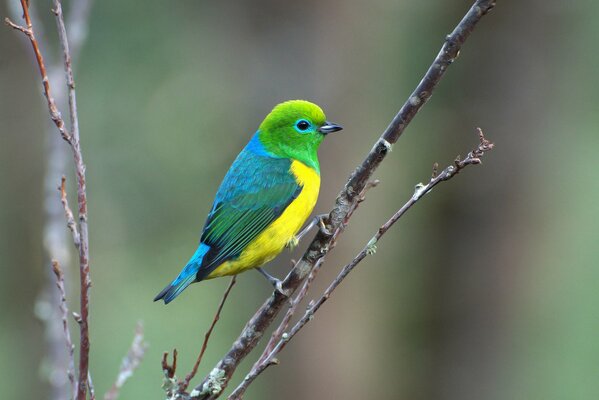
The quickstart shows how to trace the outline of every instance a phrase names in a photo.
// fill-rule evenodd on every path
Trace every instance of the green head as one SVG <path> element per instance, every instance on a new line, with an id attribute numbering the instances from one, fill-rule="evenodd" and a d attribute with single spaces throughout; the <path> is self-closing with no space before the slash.
<path id="1" fill-rule="evenodd" d="M 277 105 L 266 117 L 260 126 L 258 131 L 259 139 L 265 150 L 278 157 L 289 158 L 300 161 L 319 172 L 317 150 L 325 135 L 343 129 L 339 125 L 326 121 L 325 114 L 319 106 L 310 102 L 302 100 L 292 100 Z"/>

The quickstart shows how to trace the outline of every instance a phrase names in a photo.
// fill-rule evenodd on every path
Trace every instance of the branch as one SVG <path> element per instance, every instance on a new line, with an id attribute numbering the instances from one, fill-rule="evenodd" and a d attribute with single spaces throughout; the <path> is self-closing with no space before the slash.
<path id="1" fill-rule="evenodd" d="M 187 375 L 183 381 L 179 383 L 179 392 L 181 393 L 185 392 L 191 381 L 196 374 L 206 349 L 212 332 L 214 328 L 220 317 L 221 312 L 231 290 L 236 282 L 236 276 L 234 275 L 231 279 L 229 284 L 224 293 L 216 312 L 212 322 L 208 330 L 205 334 L 203 343 L 198 357 L 193 367 L 191 372 Z"/>
<path id="2" fill-rule="evenodd" d="M 104 400 L 115 400 L 118 398 L 120 390 L 128 379 L 132 376 L 134 372 L 139 366 L 144 356 L 148 346 L 144 340 L 143 325 L 139 322 L 138 322 L 132 344 L 126 356 L 123 358 L 119 372 L 115 381 L 110 390 L 104 395 Z"/>
<path id="3" fill-rule="evenodd" d="M 59 40 L 63 51 L 64 67 L 67 80 L 69 103 L 69 112 L 71 125 L 69 132 L 51 94 L 51 89 L 44 61 L 31 21 L 27 0 L 20 0 L 26 27 L 19 26 L 8 19 L 4 20 L 9 26 L 22 32 L 29 38 L 34 52 L 39 69 L 51 119 L 57 127 L 63 139 L 70 145 L 73 155 L 77 179 L 78 219 L 79 242 L 74 242 L 79 254 L 80 276 L 80 312 L 77 319 L 80 329 L 80 344 L 77 392 L 77 400 L 85 400 L 88 386 L 89 366 L 89 348 L 90 350 L 88 321 L 89 307 L 89 290 L 91 283 L 89 264 L 89 254 L 87 212 L 87 202 L 85 168 L 80 145 L 75 86 L 72 69 L 72 64 L 67 34 L 64 22 L 61 4 L 60 0 L 53 0 L 54 8 L 59 35 Z"/>
<path id="4" fill-rule="evenodd" d="M 177 366 L 177 357 L 178 353 L 175 348 L 173 351 L 173 364 L 169 366 L 168 359 L 169 352 L 164 352 L 161 364 L 164 376 L 164 380 L 162 386 L 166 393 L 168 399 L 176 398 L 178 391 L 178 383 L 175 375 Z"/>
<path id="5" fill-rule="evenodd" d="M 477 0 L 452 32 L 447 37 L 440 51 L 418 85 L 363 161 L 352 174 L 336 200 L 335 206 L 329 214 L 328 223 L 332 235 L 322 230 L 317 234 L 302 258 L 290 272 L 283 282 L 283 290 L 288 293 L 293 293 L 318 262 L 327 255 L 340 231 L 352 207 L 374 172 L 385 158 L 413 118 L 431 96 L 434 90 L 446 71 L 456 58 L 462 46 L 483 16 L 494 7 L 496 0 Z M 231 348 L 203 381 L 190 395 L 202 399 L 216 399 L 228 383 L 240 363 L 254 348 L 289 298 L 276 290 L 257 311 L 248 322 Z"/>
<path id="6" fill-rule="evenodd" d="M 437 164 L 435 163 L 432 176 L 426 185 L 419 183 L 416 187 L 413 195 L 387 222 L 382 225 L 358 255 L 348 264 L 343 267 L 341 271 L 319 299 L 311 304 L 302 317 L 292 328 L 288 333 L 284 333 L 278 342 L 266 357 L 254 366 L 250 372 L 228 398 L 228 400 L 239 400 L 253 381 L 270 366 L 278 363 L 276 356 L 307 323 L 312 320 L 314 315 L 329 298 L 334 291 L 354 268 L 367 256 L 375 253 L 378 240 L 414 205 L 440 183 L 449 180 L 458 174 L 461 170 L 470 165 L 477 165 L 481 163 L 481 157 L 495 146 L 485 138 L 481 130 L 477 128 L 480 141 L 478 147 L 469 153 L 463 161 L 458 156 L 452 165 L 445 168 L 441 173 L 437 175 Z"/>
<path id="7" fill-rule="evenodd" d="M 89 368 L 89 348 L 90 350 L 88 319 L 89 307 L 89 290 L 91 283 L 89 264 L 89 246 L 87 216 L 87 201 L 85 168 L 80 143 L 75 84 L 73 76 L 72 65 L 67 34 L 64 22 L 61 4 L 60 0 L 53 0 L 55 15 L 59 33 L 59 39 L 63 52 L 65 72 L 67 79 L 69 106 L 69 112 L 71 124 L 71 137 L 69 142 L 71 146 L 76 170 L 79 226 L 80 243 L 78 247 L 79 253 L 80 275 L 80 313 L 81 317 L 80 330 L 79 382 L 77 400 L 85 400 L 87 387 Z"/>
<path id="8" fill-rule="evenodd" d="M 21 4 L 23 11 L 23 17 L 26 23 L 26 27 L 14 23 L 9 18 L 5 18 L 5 23 L 12 28 L 25 34 L 30 41 L 34 52 L 41 76 L 44 94 L 46 98 L 51 119 L 57 127 L 63 139 L 69 143 L 71 140 L 71 136 L 67 130 L 63 119 L 52 96 L 48 77 L 43 57 L 37 40 L 36 40 L 29 12 L 27 0 L 21 0 Z"/>
<path id="9" fill-rule="evenodd" d="M 53 272 L 56 278 L 56 285 L 59 291 L 60 298 L 59 307 L 60 308 L 62 324 L 68 356 L 68 364 L 67 375 L 72 387 L 73 391 L 76 392 L 76 385 L 74 371 L 75 371 L 74 356 L 74 346 L 72 342 L 68 324 L 68 315 L 69 313 L 66 301 L 66 295 L 63 272 L 58 261 L 54 260 L 51 262 Z"/>

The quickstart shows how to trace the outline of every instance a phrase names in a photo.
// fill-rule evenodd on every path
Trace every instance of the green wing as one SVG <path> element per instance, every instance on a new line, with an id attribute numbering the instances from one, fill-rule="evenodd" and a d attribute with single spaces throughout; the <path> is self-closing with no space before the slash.
<path id="1" fill-rule="evenodd" d="M 238 257 L 248 244 L 277 219 L 302 190 L 289 170 L 292 161 L 285 159 L 281 159 L 261 156 L 244 149 L 234 162 L 224 179 L 217 193 L 215 202 L 206 222 L 200 241 L 211 248 L 203 258 L 197 277 L 200 281 L 223 262 Z"/>

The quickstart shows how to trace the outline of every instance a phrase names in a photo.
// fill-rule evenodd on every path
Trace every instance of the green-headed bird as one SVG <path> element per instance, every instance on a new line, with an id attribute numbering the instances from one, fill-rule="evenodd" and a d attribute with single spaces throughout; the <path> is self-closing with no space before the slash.
<path id="1" fill-rule="evenodd" d="M 324 137 L 329 133 L 341 130 L 341 126 L 327 121 L 321 108 L 313 103 L 301 100 L 292 100 L 277 105 L 267 116 L 249 142 L 234 161 L 218 189 L 214 203 L 205 223 L 198 248 L 176 279 L 163 289 L 153 300 L 163 299 L 168 304 L 192 283 L 223 276 L 234 275 L 252 268 L 257 268 L 273 283 L 278 282 L 258 267 L 275 258 L 288 244 L 297 242 L 296 235 L 312 212 L 317 200 L 320 184 L 320 172 L 317 151 Z"/>

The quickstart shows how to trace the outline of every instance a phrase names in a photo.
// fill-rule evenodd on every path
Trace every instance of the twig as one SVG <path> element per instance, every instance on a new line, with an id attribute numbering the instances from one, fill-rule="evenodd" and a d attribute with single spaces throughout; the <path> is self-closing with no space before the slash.
<path id="1" fill-rule="evenodd" d="M 28 5 L 26 0 L 20 0 L 23 11 L 23 17 L 26 23 L 26 27 L 14 23 L 9 18 L 5 18 L 5 23 L 9 26 L 25 34 L 29 39 L 31 43 L 37 62 L 42 80 L 43 88 L 51 118 L 54 123 L 57 127 L 63 139 L 70 143 L 71 139 L 71 136 L 67 130 L 63 119 L 52 96 L 48 77 L 42 54 L 35 36 L 29 13 Z"/>
<path id="2" fill-rule="evenodd" d="M 178 353 L 176 349 L 174 349 L 173 352 L 173 361 L 172 365 L 168 365 L 168 352 L 164 352 L 161 364 L 165 375 L 169 378 L 174 378 L 176 372 L 177 364 L 177 357 Z"/>
<path id="3" fill-rule="evenodd" d="M 469 153 L 463 161 L 458 156 L 452 165 L 445 168 L 440 174 L 436 174 L 437 164 L 435 163 L 432 176 L 427 184 L 418 183 L 415 188 L 413 196 L 385 223 L 379 229 L 366 245 L 351 262 L 343 267 L 341 271 L 317 301 L 311 304 L 302 317 L 292 328 L 288 333 L 284 333 L 279 341 L 267 357 L 248 373 L 244 379 L 228 398 L 230 400 L 239 400 L 253 381 L 271 365 L 278 363 L 276 356 L 307 323 L 312 320 L 314 315 L 329 298 L 335 290 L 347 276 L 366 256 L 374 254 L 376 250 L 376 243 L 407 211 L 438 184 L 454 177 L 463 169 L 469 165 L 477 165 L 481 163 L 481 158 L 485 153 L 493 148 L 493 144 L 486 140 L 481 130 L 477 128 L 480 142 L 477 148 Z"/>
<path id="4" fill-rule="evenodd" d="M 119 372 L 115 381 L 109 391 L 104 395 L 104 400 L 115 400 L 118 398 L 120 390 L 128 379 L 132 376 L 134 372 L 138 367 L 143 359 L 146 350 L 148 346 L 144 339 L 143 326 L 141 322 L 138 322 L 133 340 L 127 355 L 123 358 Z"/>
<path id="5" fill-rule="evenodd" d="M 73 391 L 76 392 L 75 370 L 74 357 L 74 346 L 72 342 L 68 324 L 68 317 L 69 313 L 66 301 L 66 295 L 63 272 L 58 261 L 56 260 L 52 260 L 52 270 L 56 278 L 56 285 L 58 289 L 60 297 L 59 305 L 64 335 L 68 356 L 68 364 L 67 375 L 72 387 Z"/>
<path id="6" fill-rule="evenodd" d="M 22 32 L 29 38 L 34 51 L 39 69 L 51 119 L 57 127 L 63 139 L 67 141 L 71 147 L 75 165 L 77 180 L 78 216 L 79 224 L 79 242 L 74 242 L 79 252 L 80 278 L 80 312 L 77 319 L 80 329 L 80 341 L 77 392 L 77 400 L 85 400 L 88 386 L 89 358 L 89 348 L 90 350 L 88 319 L 89 309 L 89 290 L 91 283 L 89 264 L 89 250 L 87 216 L 87 202 L 85 168 L 80 143 L 75 90 L 69 46 L 60 0 L 53 0 L 54 8 L 64 60 L 64 67 L 67 80 L 69 103 L 69 111 L 71 126 L 69 132 L 52 96 L 50 85 L 43 58 L 34 31 L 29 13 L 27 0 L 20 0 L 26 27 L 19 26 L 8 19 L 4 20 L 9 26 Z"/>
<path id="7" fill-rule="evenodd" d="M 343 224 L 353 204 L 357 199 L 374 172 L 385 158 L 413 118 L 431 96 L 434 90 L 446 71 L 456 58 L 462 46 L 482 17 L 495 6 L 496 0 L 477 0 L 447 38 L 440 51 L 418 85 L 364 160 L 356 169 L 337 198 L 335 206 L 330 213 L 328 220 L 333 235 L 320 231 L 312 242 L 302 258 L 284 279 L 282 287 L 285 292 L 293 293 L 308 275 L 320 258 L 324 258 L 334 243 L 335 234 Z M 203 382 L 192 391 L 191 396 L 202 399 L 216 399 L 228 383 L 240 362 L 253 350 L 266 330 L 274 320 L 289 297 L 276 290 L 266 301 L 248 322 L 230 349 L 217 364 Z M 218 376 L 218 384 L 215 389 L 213 376 Z"/>
<path id="8" fill-rule="evenodd" d="M 210 337 L 215 326 L 218 321 L 219 321 L 221 312 L 226 301 L 232 289 L 236 282 L 236 276 L 234 275 L 230 280 L 230 282 L 225 291 L 223 295 L 220 303 L 215 314 L 212 322 L 209 328 L 205 334 L 203 343 L 198 357 L 191 371 L 179 385 L 179 392 L 183 393 L 185 391 L 196 374 L 208 344 Z"/>
<path id="9" fill-rule="evenodd" d="M 176 377 L 177 359 L 178 354 L 176 349 L 173 350 L 173 364 L 169 366 L 168 359 L 169 352 L 164 352 L 161 364 L 164 377 L 162 387 L 165 391 L 168 399 L 176 399 L 179 392 L 178 388 L 179 384 Z"/>

